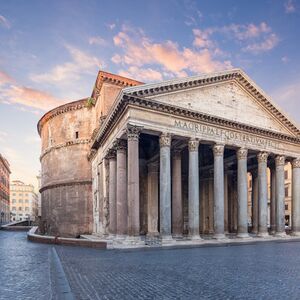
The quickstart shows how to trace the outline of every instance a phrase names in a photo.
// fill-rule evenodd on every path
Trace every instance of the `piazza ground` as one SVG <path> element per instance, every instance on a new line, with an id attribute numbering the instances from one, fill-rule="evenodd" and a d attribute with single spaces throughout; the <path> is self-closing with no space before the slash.
<path id="1" fill-rule="evenodd" d="M 299 299 L 300 291 L 299 283 L 300 279 L 300 242 L 267 242 L 253 245 L 164 250 L 160 249 L 140 250 L 103 250 L 39 244 L 28 242 L 24 232 L 10 232 L 0 231 L 0 260 L 1 264 L 0 281 L 0 299 L 118 299 L 284 299 Z M 70 289 L 67 293 L 61 293 L 67 290 L 69 285 Z M 64 275 L 59 267 L 63 267 Z M 64 298 L 58 295 L 68 296 Z"/>

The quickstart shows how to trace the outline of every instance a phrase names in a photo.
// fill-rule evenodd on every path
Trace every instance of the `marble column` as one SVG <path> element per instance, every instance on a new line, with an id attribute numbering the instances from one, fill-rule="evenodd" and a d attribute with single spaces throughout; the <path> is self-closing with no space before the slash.
<path id="1" fill-rule="evenodd" d="M 275 234 L 276 230 L 276 174 L 274 166 L 271 166 L 270 169 L 270 181 L 271 185 L 270 190 L 271 193 L 270 198 L 270 224 L 271 234 Z"/>
<path id="2" fill-rule="evenodd" d="M 259 213 L 258 202 L 258 177 L 257 170 L 253 170 L 252 173 L 252 191 L 251 195 L 252 205 L 252 233 L 257 234 L 258 232 Z"/>
<path id="3" fill-rule="evenodd" d="M 209 234 L 213 234 L 214 232 L 214 181 L 213 177 L 209 177 L 207 186 L 208 194 L 207 205 L 208 227 L 208 232 Z M 210 176 L 213 176 L 213 174 L 210 174 Z M 210 172 L 213 173 L 213 172 L 214 171 Z"/>
<path id="4" fill-rule="evenodd" d="M 285 157 L 283 156 L 276 156 L 275 158 L 276 174 L 276 191 L 275 195 L 276 199 L 276 231 L 275 235 L 278 236 L 284 236 L 286 235 L 285 228 L 285 180 L 284 175 Z"/>
<path id="5" fill-rule="evenodd" d="M 179 150 L 174 150 L 172 153 L 172 232 L 173 236 L 178 237 L 182 237 L 183 229 L 183 212 L 182 191 L 182 183 L 181 172 L 182 174 L 181 165 L 181 151 Z"/>
<path id="6" fill-rule="evenodd" d="M 189 218 L 189 238 L 194 239 L 200 240 L 199 229 L 199 152 L 198 154 L 199 140 L 192 139 L 188 142 L 189 154 L 189 178 L 188 182 L 189 190 L 188 196 Z"/>
<path id="7" fill-rule="evenodd" d="M 114 149 L 110 149 L 106 157 L 108 159 L 109 163 L 109 234 L 114 236 L 117 232 L 117 212 L 116 191 L 117 174 L 116 157 L 116 150 Z"/>
<path id="8" fill-rule="evenodd" d="M 213 147 L 214 159 L 214 238 L 220 239 L 225 238 L 224 229 L 224 145 L 216 145 Z"/>
<path id="9" fill-rule="evenodd" d="M 115 147 L 117 151 L 117 183 L 116 187 L 117 207 L 117 232 L 118 238 L 123 238 L 128 232 L 128 225 L 127 218 L 128 214 L 127 193 L 127 179 L 126 156 L 126 151 L 127 145 L 125 140 L 119 139 L 115 142 Z"/>
<path id="10" fill-rule="evenodd" d="M 127 190 L 128 210 L 128 235 L 132 237 L 136 237 L 140 235 L 140 206 L 139 183 L 139 135 L 142 128 L 132 125 L 128 125 L 127 130 L 127 134 L 128 162 L 127 166 L 128 172 L 128 186 Z"/>
<path id="11" fill-rule="evenodd" d="M 257 156 L 258 162 L 258 196 L 259 202 L 258 200 L 259 208 L 259 217 L 258 232 L 258 236 L 263 237 L 268 236 L 268 229 L 267 225 L 268 219 L 268 190 L 267 169 L 267 165 L 268 153 L 264 152 L 260 152 Z"/>
<path id="12" fill-rule="evenodd" d="M 238 180 L 237 184 L 238 190 L 238 220 L 237 237 L 244 238 L 249 237 L 248 232 L 248 215 L 247 211 L 248 205 L 248 186 L 247 181 L 248 183 L 247 176 L 247 159 L 248 149 L 241 148 L 237 150 Z"/>
<path id="13" fill-rule="evenodd" d="M 300 158 L 297 158 L 292 161 L 292 234 L 298 236 L 300 236 Z"/>
<path id="14" fill-rule="evenodd" d="M 159 183 L 158 174 L 158 162 L 152 162 L 148 164 L 148 199 L 148 211 L 148 216 L 147 214 L 148 220 L 148 231 L 147 235 L 153 236 L 157 236 L 158 234 L 158 185 L 159 187 L 158 181 Z"/>
<path id="15" fill-rule="evenodd" d="M 160 144 L 160 234 L 163 240 L 172 240 L 171 231 L 171 172 L 170 157 L 171 139 L 171 135 L 168 133 L 162 133 L 159 140 Z"/>

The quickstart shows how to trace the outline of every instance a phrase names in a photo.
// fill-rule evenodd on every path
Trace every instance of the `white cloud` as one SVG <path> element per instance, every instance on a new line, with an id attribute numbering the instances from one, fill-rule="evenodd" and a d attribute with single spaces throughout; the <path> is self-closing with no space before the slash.
<path id="1" fill-rule="evenodd" d="M 296 11 L 296 9 L 292 0 L 289 0 L 284 3 L 285 12 L 289 14 L 290 13 L 292 13 Z"/>
<path id="2" fill-rule="evenodd" d="M 95 74 L 97 71 L 103 64 L 97 57 L 88 54 L 82 51 L 77 48 L 70 45 L 65 45 L 66 50 L 68 51 L 71 57 L 71 60 L 60 65 L 57 65 L 48 72 L 39 74 L 33 74 L 29 77 L 35 82 L 40 83 L 50 83 L 58 84 L 71 83 L 75 80 L 80 80 L 83 74 Z"/>
<path id="3" fill-rule="evenodd" d="M 1 25 L 6 28 L 9 29 L 11 28 L 11 24 L 10 23 L 7 19 L 8 18 L 6 18 L 2 15 L 0 15 L 0 25 Z"/>
<path id="4" fill-rule="evenodd" d="M 90 45 L 96 45 L 105 46 L 107 45 L 107 41 L 101 37 L 99 36 L 93 36 L 95 37 L 90 37 L 88 41 Z"/>

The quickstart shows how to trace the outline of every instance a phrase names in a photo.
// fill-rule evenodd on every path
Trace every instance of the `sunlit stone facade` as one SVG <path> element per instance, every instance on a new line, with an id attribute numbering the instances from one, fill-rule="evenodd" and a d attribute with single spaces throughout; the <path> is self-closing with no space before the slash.
<path id="1" fill-rule="evenodd" d="M 91 233 L 120 244 L 145 244 L 154 239 L 167 243 L 183 240 L 199 242 L 206 235 L 223 240 L 228 234 L 247 239 L 251 233 L 264 238 L 271 233 L 281 237 L 285 235 L 285 164 L 289 162 L 292 166 L 292 228 L 294 235 L 300 231 L 300 131 L 242 70 L 237 69 L 213 74 L 172 80 L 154 84 L 144 84 L 111 74 L 100 72 L 92 94 L 95 104 L 90 110 L 91 134 L 89 143 L 88 159 L 91 171 L 92 223 Z M 270 207 L 274 231 L 268 229 L 268 193 L 272 193 Z M 251 202 L 249 206 L 249 174 L 252 174 Z M 108 94 L 105 87 L 109 83 L 114 93 Z M 268 180 L 268 172 L 273 175 Z"/>

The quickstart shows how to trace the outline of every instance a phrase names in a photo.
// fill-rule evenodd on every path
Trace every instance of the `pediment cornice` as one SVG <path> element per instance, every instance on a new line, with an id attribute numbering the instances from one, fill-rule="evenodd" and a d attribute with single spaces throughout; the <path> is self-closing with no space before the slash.
<path id="1" fill-rule="evenodd" d="M 188 89 L 232 81 L 236 82 L 240 85 L 250 94 L 268 111 L 293 135 L 300 138 L 300 130 L 293 120 L 292 122 L 271 99 L 266 93 L 261 90 L 241 69 L 234 69 L 232 70 L 216 73 L 209 75 L 188 77 L 186 78 L 171 80 L 155 84 L 147 84 L 130 88 L 126 88 L 122 91 L 126 94 L 138 97 L 146 98 L 171 92 L 176 92 Z"/>

